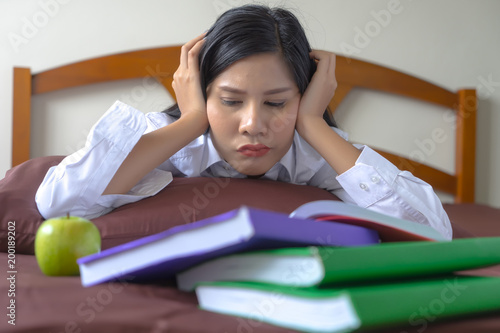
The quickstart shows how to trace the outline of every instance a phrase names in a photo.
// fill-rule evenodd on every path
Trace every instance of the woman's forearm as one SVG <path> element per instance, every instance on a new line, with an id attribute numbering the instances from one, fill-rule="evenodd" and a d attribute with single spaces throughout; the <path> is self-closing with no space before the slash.
<path id="1" fill-rule="evenodd" d="M 133 187 L 147 174 L 174 154 L 183 147 L 206 131 L 207 125 L 193 114 L 187 114 L 171 124 L 144 135 L 141 138 L 121 165 L 106 188 L 103 194 L 125 194 Z"/>

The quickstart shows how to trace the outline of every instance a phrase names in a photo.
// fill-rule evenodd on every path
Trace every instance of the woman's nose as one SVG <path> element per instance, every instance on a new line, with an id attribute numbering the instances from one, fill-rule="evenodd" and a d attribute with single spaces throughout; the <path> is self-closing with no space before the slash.
<path id="1" fill-rule="evenodd" d="M 266 121 L 262 112 L 256 104 L 250 103 L 247 107 L 242 110 L 239 131 L 242 135 L 246 133 L 253 136 L 261 135 L 265 135 L 267 131 Z"/>

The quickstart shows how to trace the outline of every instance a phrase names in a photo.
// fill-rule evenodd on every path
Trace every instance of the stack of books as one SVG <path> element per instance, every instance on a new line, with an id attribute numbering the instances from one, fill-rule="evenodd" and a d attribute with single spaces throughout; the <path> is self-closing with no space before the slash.
<path id="1" fill-rule="evenodd" d="M 178 289 L 196 293 L 201 309 L 238 316 L 304 332 L 345 332 L 353 330 L 379 328 L 400 324 L 408 324 L 419 328 L 436 319 L 496 310 L 500 309 L 500 278 L 459 275 L 454 272 L 500 264 L 500 238 L 476 238 L 447 241 L 431 227 L 395 218 L 337 201 L 319 201 L 303 205 L 290 215 L 244 207 L 204 220 L 181 226 L 79 259 L 82 284 L 88 286 L 126 276 L 134 277 L 133 281 L 150 281 L 176 278 Z"/>

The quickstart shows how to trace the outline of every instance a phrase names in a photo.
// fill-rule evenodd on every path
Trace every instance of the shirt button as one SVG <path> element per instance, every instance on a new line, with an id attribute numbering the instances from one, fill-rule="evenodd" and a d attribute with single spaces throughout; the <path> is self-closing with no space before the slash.
<path id="1" fill-rule="evenodd" d="M 359 185 L 362 190 L 366 191 L 368 190 L 368 186 L 364 183 L 360 183 Z"/>
<path id="2" fill-rule="evenodd" d="M 376 184 L 379 183 L 380 179 L 380 178 L 376 176 L 372 176 L 371 179 L 372 182 Z"/>

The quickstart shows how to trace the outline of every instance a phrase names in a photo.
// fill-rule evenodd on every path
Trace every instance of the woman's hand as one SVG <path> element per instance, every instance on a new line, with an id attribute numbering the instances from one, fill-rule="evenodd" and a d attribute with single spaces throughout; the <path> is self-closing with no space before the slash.
<path id="1" fill-rule="evenodd" d="M 181 113 L 181 118 L 193 114 L 195 118 L 204 124 L 205 128 L 208 128 L 208 122 L 206 110 L 206 104 L 201 87 L 199 65 L 198 61 L 199 53 L 204 42 L 205 33 L 184 44 L 181 49 L 180 64 L 173 76 L 172 86 L 175 92 L 177 104 Z"/>
<path id="2" fill-rule="evenodd" d="M 296 128 L 298 132 L 330 165 L 339 175 L 351 168 L 355 163 L 361 152 L 352 145 L 346 141 L 330 128 L 323 118 L 324 113 L 337 88 L 337 82 L 335 76 L 335 67 L 336 63 L 335 55 L 329 52 L 315 50 L 310 53 L 310 57 L 317 62 L 317 69 L 301 99 L 297 119 Z"/>
<path id="3" fill-rule="evenodd" d="M 173 87 L 181 114 L 181 118 L 167 126 L 161 127 L 142 136 L 120 166 L 102 194 L 126 194 L 147 174 L 174 154 L 205 132 L 208 127 L 208 121 L 205 102 L 201 88 L 198 56 L 204 41 L 204 33 L 184 45 L 181 50 L 180 64 L 174 75 Z"/>
<path id="4" fill-rule="evenodd" d="M 330 101 L 333 97 L 337 87 L 337 83 L 335 75 L 336 57 L 333 53 L 325 51 L 313 50 L 309 56 L 317 62 L 317 68 L 306 90 L 301 99 L 297 121 L 299 122 L 306 121 L 311 117 L 319 117 L 322 119 L 324 113 Z"/>

